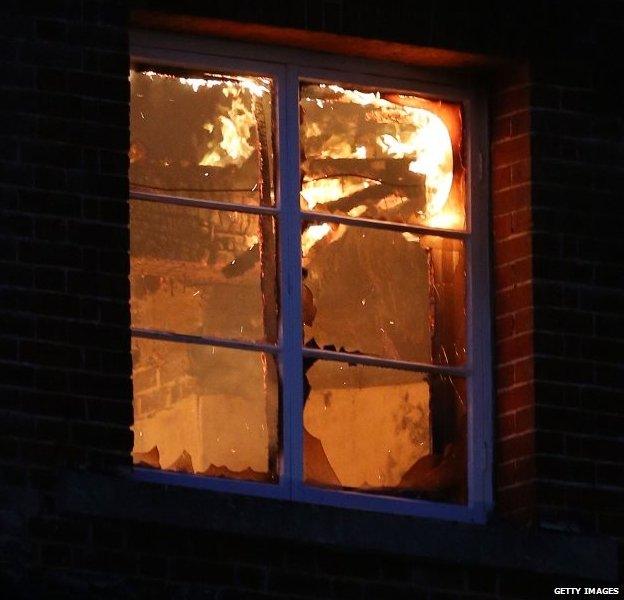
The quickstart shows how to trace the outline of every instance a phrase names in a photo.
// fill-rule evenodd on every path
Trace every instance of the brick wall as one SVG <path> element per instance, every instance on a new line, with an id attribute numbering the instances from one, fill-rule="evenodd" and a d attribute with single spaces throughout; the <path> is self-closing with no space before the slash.
<path id="1" fill-rule="evenodd" d="M 0 309 L 2 316 L 2 385 L 0 477 L 0 557 L 10 578 L 20 579 L 34 563 L 73 540 L 77 533 L 65 533 L 46 517 L 54 513 L 55 498 L 49 493 L 62 467 L 95 467 L 128 464 L 132 438 L 127 424 L 132 419 L 129 342 L 127 228 L 128 67 L 127 16 L 124 2 L 6 2 L 2 8 L 2 138 L 0 162 L 2 173 L 2 284 Z M 47 531 L 60 530 L 55 545 L 34 543 L 43 522 Z"/>
<path id="2" fill-rule="evenodd" d="M 497 511 L 519 522 L 533 522 L 535 517 L 535 409 L 533 338 L 533 294 L 531 176 L 531 124 L 530 95 L 531 85 L 529 69 L 526 65 L 507 70 L 494 81 L 491 100 L 491 217 L 493 241 L 495 339 L 496 441 L 495 485 Z"/>
<path id="3" fill-rule="evenodd" d="M 0 339 L 2 386 L 0 453 L 0 560 L 3 582 L 16 597 L 159 597 L 254 598 L 285 597 L 536 598 L 562 580 L 546 576 L 345 552 L 323 547 L 196 532 L 171 527 L 70 516 L 59 510 L 54 487 L 62 468 L 110 469 L 130 462 L 131 393 L 127 298 L 127 185 L 128 105 L 127 3 L 68 0 L 48 4 L 13 0 L 5 3 L 2 24 L 2 210 L 2 332 Z M 328 0 L 321 2 L 282 3 L 214 2 L 205 12 L 212 16 L 311 28 L 447 48 L 505 55 L 531 67 L 506 68 L 492 78 L 492 219 L 494 235 L 497 412 L 496 481 L 498 513 L 520 521 L 624 537 L 622 433 L 624 384 L 621 364 L 623 329 L 622 209 L 619 203 L 623 181 L 622 69 L 613 57 L 624 26 L 623 3 L 614 1 L 578 2 L 478 3 L 459 11 L 452 2 L 426 2 L 416 11 L 412 2 L 374 3 Z M 142 6 L 162 8 L 167 2 L 136 2 Z M 181 3 L 179 11 L 197 10 L 197 3 Z"/>
<path id="4" fill-rule="evenodd" d="M 558 31 L 544 49 L 548 59 L 535 62 L 532 91 L 533 168 L 533 250 L 535 322 L 535 376 L 536 398 L 538 501 L 543 525 L 624 535 L 624 380 L 623 355 L 624 255 L 622 192 L 624 181 L 624 119 L 622 115 L 624 70 L 618 61 L 612 61 L 614 38 L 624 32 L 624 6 L 620 3 L 600 3 L 591 9 L 591 21 L 578 5 L 562 16 L 562 28 L 586 20 L 573 37 Z M 549 7 L 542 13 L 549 19 Z"/>

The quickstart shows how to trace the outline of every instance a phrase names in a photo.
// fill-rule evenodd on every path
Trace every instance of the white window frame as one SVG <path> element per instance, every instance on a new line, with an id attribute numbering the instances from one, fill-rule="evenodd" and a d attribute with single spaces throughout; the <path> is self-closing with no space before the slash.
<path id="1" fill-rule="evenodd" d="M 467 522 L 484 523 L 493 505 L 492 488 L 492 379 L 489 235 L 488 136 L 485 97 L 468 78 L 392 63 L 275 47 L 136 30 L 130 33 L 132 62 L 198 70 L 272 77 L 276 91 L 277 163 L 278 182 L 275 207 L 233 205 L 220 202 L 201 201 L 201 206 L 274 215 L 278 219 L 280 296 L 280 339 L 276 346 L 206 337 L 175 336 L 176 340 L 269 352 L 277 357 L 282 378 L 281 413 L 281 433 L 282 455 L 279 482 L 274 484 L 215 478 L 134 467 L 132 476 L 139 480 L 342 507 Z M 465 242 L 467 281 L 466 303 L 468 355 L 466 364 L 460 368 L 354 356 L 354 362 L 461 376 L 466 377 L 468 400 L 468 453 L 467 457 L 468 503 L 463 505 L 312 487 L 303 485 L 303 356 L 322 354 L 327 358 L 330 352 L 302 348 L 300 227 L 302 214 L 324 221 L 350 219 L 324 214 L 299 212 L 299 82 L 304 79 L 364 87 L 376 87 L 462 103 L 466 162 L 466 230 L 458 232 L 384 222 L 372 223 L 383 228 L 420 233 L 441 233 Z M 149 331 L 133 329 L 133 333 L 159 339 L 169 339 L 166 334 L 150 335 Z M 137 194 L 131 191 L 131 198 L 151 199 L 149 194 Z M 354 218 L 360 226 L 367 224 Z"/>

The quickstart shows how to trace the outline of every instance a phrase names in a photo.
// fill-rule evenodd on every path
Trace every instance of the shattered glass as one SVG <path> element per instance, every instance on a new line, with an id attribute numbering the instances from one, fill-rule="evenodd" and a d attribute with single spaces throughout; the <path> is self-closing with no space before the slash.
<path id="1" fill-rule="evenodd" d="M 463 366 L 466 362 L 466 272 L 464 243 L 438 231 L 433 235 L 317 220 L 304 214 L 301 231 L 303 346 L 436 365 Z M 452 230 L 466 228 L 464 155 L 461 105 L 398 93 L 358 90 L 335 85 L 305 83 L 301 85 L 301 209 L 326 214 Z M 463 378 L 305 357 L 304 362 L 304 483 L 318 487 L 460 503 L 466 502 L 466 383 Z M 192 474 L 273 483 L 278 480 L 281 448 L 279 434 L 279 374 L 274 356 L 262 352 L 139 337 L 136 331 L 132 341 L 134 401 L 135 465 Z M 161 202 L 131 200 L 131 311 L 133 327 L 227 339 L 278 343 L 277 243 L 275 217 Z M 131 72 L 131 126 L 130 177 L 133 191 L 257 206 L 275 206 L 274 88 L 267 78 L 202 73 L 178 74 L 137 68 Z"/>
<path id="2" fill-rule="evenodd" d="M 465 362 L 465 280 L 463 244 L 456 240 L 369 228 L 324 223 L 305 226 L 302 234 L 304 299 L 313 311 L 314 319 L 306 318 L 304 305 L 304 342 L 308 346 L 367 354 L 395 360 L 457 365 Z"/>
<path id="3" fill-rule="evenodd" d="M 465 382 L 459 378 L 313 359 L 305 359 L 305 381 L 308 392 L 304 410 L 304 476 L 307 484 L 321 487 L 464 503 L 466 499 L 466 423 Z"/>
<path id="4" fill-rule="evenodd" d="M 303 222 L 301 239 L 304 347 L 369 355 L 384 359 L 460 367 L 466 363 L 466 277 L 464 242 L 440 236 L 317 220 Z M 306 211 L 443 229 L 462 229 L 466 226 L 461 106 L 408 95 L 351 89 L 335 85 L 305 83 L 301 87 L 301 208 Z M 466 502 L 466 406 L 465 379 L 459 377 L 304 358 L 304 481 L 312 486 L 461 503 Z"/>
<path id="5" fill-rule="evenodd" d="M 277 305 L 274 267 L 264 273 L 260 261 L 263 236 L 268 230 L 270 239 L 274 234 L 273 218 L 231 211 L 223 211 L 142 201 L 131 201 L 130 220 L 131 266 L 131 314 L 133 327 L 156 329 L 186 334 L 258 341 L 276 342 Z"/>
<path id="6" fill-rule="evenodd" d="M 169 197 L 160 201 L 130 200 L 130 268 L 132 328 L 166 332 L 172 341 L 149 340 L 136 331 L 133 340 L 134 463 L 139 466 L 200 475 L 276 483 L 280 448 L 278 436 L 279 393 L 277 364 L 269 353 L 182 342 L 174 336 L 185 335 L 277 343 L 278 327 L 276 238 L 274 217 L 181 204 L 179 197 L 258 206 L 274 206 L 273 86 L 270 78 L 134 69 L 130 75 L 131 91 L 129 171 L 132 191 Z"/>
<path id="7" fill-rule="evenodd" d="M 349 216 L 461 230 L 465 225 L 465 176 L 463 163 L 461 111 L 459 105 L 426 99 L 418 96 L 364 91 L 325 84 L 302 84 L 300 93 L 302 170 L 301 209 Z"/>
<path id="8" fill-rule="evenodd" d="M 255 205 L 274 203 L 274 177 L 272 127 L 273 86 L 270 78 L 227 76 L 203 73 L 196 76 L 176 76 L 172 74 L 147 70 L 131 70 L 131 115 L 130 180 L 134 188 L 161 194 Z M 259 174 L 265 168 L 268 176 L 259 182 Z"/>
<path id="9" fill-rule="evenodd" d="M 256 352 L 201 345 L 132 338 L 134 404 L 134 441 L 133 457 L 135 465 L 173 471 L 234 479 L 273 482 L 277 480 L 278 434 L 278 397 L 277 370 L 272 355 Z"/>

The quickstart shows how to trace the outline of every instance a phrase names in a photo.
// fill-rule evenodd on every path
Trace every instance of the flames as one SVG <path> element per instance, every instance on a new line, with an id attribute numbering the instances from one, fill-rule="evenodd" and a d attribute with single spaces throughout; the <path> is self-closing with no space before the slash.
<path id="1" fill-rule="evenodd" d="M 202 88 L 210 88 L 220 86 L 224 89 L 234 90 L 243 89 L 258 97 L 270 92 L 270 79 L 259 77 L 229 76 L 221 76 L 213 74 L 205 78 L 179 77 L 163 73 L 159 73 L 152 71 L 144 71 L 141 73 L 151 79 L 158 78 L 173 78 L 183 85 L 186 85 L 192 88 L 194 92 L 198 92 Z"/>
<path id="2" fill-rule="evenodd" d="M 221 140 L 218 146 L 223 152 L 211 146 L 199 163 L 200 166 L 224 166 L 230 164 L 240 164 L 250 157 L 255 148 L 250 144 L 251 132 L 256 123 L 253 113 L 241 96 L 242 92 L 240 88 L 229 88 L 225 87 L 222 92 L 226 97 L 234 96 L 231 106 L 227 110 L 227 116 L 222 115 L 218 117 L 221 127 Z M 203 128 L 210 132 L 214 130 L 213 122 L 206 122 Z"/>
<path id="3" fill-rule="evenodd" d="M 425 179 L 425 212 L 420 215 L 424 224 L 434 227 L 455 227 L 461 224 L 461 215 L 449 208 L 448 202 L 453 184 L 453 142 L 448 128 L 442 118 L 427 108 L 394 103 L 385 98 L 378 92 L 364 92 L 335 85 L 319 84 L 318 88 L 325 98 L 304 98 L 323 110 L 330 110 L 338 104 L 348 103 L 367 107 L 366 121 L 386 123 L 386 129 L 394 129 L 393 133 L 384 133 L 364 142 L 355 135 L 348 136 L 344 131 L 334 132 L 322 141 L 322 149 L 317 156 L 321 158 L 348 158 L 365 159 L 386 158 L 409 159 L 409 172 L 423 175 Z M 346 176 L 304 181 L 301 194 L 306 209 L 313 210 L 317 205 L 333 202 L 379 182 L 363 178 L 353 178 Z M 306 138 L 319 136 L 323 133 L 317 123 L 304 121 L 303 132 Z M 397 205 L 407 200 L 391 194 L 383 199 L 379 205 L 387 208 L 389 204 Z M 359 216 L 360 206 L 348 212 L 352 216 Z"/>
<path id="4" fill-rule="evenodd" d="M 224 98 L 224 102 L 218 105 L 217 109 L 221 113 L 216 120 L 219 125 L 220 141 L 209 141 L 207 150 L 197 164 L 200 166 L 217 166 L 240 165 L 251 156 L 254 151 L 252 143 L 252 132 L 256 125 L 256 120 L 252 110 L 255 101 L 270 92 L 270 79 L 259 77 L 227 76 L 211 75 L 205 78 L 191 77 L 182 77 L 151 71 L 146 71 L 141 73 L 150 78 L 174 78 L 182 85 L 192 88 L 195 93 L 212 88 L 219 88 Z M 216 123 L 214 119 L 204 123 L 203 128 L 210 133 L 214 132 Z"/>
<path id="5" fill-rule="evenodd" d="M 336 224 L 323 223 L 315 225 L 310 225 L 303 231 L 301 240 L 302 256 L 306 260 L 310 251 L 315 244 L 321 240 L 326 239 L 331 242 L 333 242 L 341 238 L 347 230 L 346 226 L 342 224 Z"/>
<path id="6" fill-rule="evenodd" d="M 328 132 L 327 128 L 310 119 L 302 121 L 303 138 L 321 140 L 322 145 L 317 157 L 323 159 L 342 159 L 369 160 L 393 158 L 409 160 L 408 171 L 424 176 L 425 206 L 419 217 L 424 224 L 442 228 L 460 226 L 462 216 L 449 208 L 448 202 L 453 184 L 453 142 L 448 128 L 442 118 L 427 108 L 389 100 L 393 96 L 383 96 L 378 92 L 365 92 L 336 85 L 317 84 L 318 97 L 304 99 L 313 103 L 315 110 L 330 111 L 338 105 L 351 104 L 366 108 L 365 121 L 372 123 L 383 123 L 385 133 L 374 135 L 375 127 L 368 127 L 365 135 L 352 128 Z M 271 90 L 271 79 L 256 77 L 208 75 L 204 77 L 176 77 L 172 75 L 147 71 L 142 74 L 152 78 L 175 78 L 182 85 L 190 87 L 194 92 L 216 88 L 222 100 L 213 104 L 213 117 L 202 126 L 211 135 L 205 150 L 198 162 L 199 166 L 222 167 L 243 164 L 256 150 L 254 131 L 256 127 L 255 103 Z M 302 208 L 312 210 L 320 205 L 334 202 L 360 191 L 380 185 L 381 181 L 370 177 L 334 174 L 330 176 L 303 181 L 301 190 Z M 302 251 L 305 257 L 315 243 L 329 236 L 334 240 L 336 227 L 323 224 L 307 226 L 302 236 Z M 390 192 L 376 204 L 382 210 L 401 205 L 409 199 Z M 351 216 L 358 217 L 366 212 L 366 206 L 358 205 L 345 211 Z M 404 97 L 418 103 L 422 98 Z"/>
<path id="7" fill-rule="evenodd" d="M 397 134 L 397 137 L 387 134 L 381 135 L 376 142 L 384 149 L 387 155 L 395 158 L 414 157 L 408 166 L 411 172 L 425 175 L 425 184 L 427 204 L 426 213 L 427 219 L 437 215 L 444 207 L 449 196 L 453 179 L 453 154 L 451 137 L 448 130 L 440 118 L 429 111 L 420 108 L 404 107 L 412 123 L 416 126 L 416 130 L 406 135 Z"/>
<path id="8" fill-rule="evenodd" d="M 323 223 L 318 225 L 311 225 L 305 229 L 302 235 L 302 253 L 305 258 L 313 246 L 319 241 L 327 236 L 331 231 L 331 226 L 327 223 Z"/>
<path id="9" fill-rule="evenodd" d="M 305 202 L 304 208 L 312 210 L 317 204 L 323 204 L 335 201 L 354 192 L 374 186 L 379 185 L 379 181 L 369 180 L 364 180 L 348 177 L 336 177 L 334 178 L 325 178 L 312 181 L 304 181 L 302 185 L 301 195 Z"/>

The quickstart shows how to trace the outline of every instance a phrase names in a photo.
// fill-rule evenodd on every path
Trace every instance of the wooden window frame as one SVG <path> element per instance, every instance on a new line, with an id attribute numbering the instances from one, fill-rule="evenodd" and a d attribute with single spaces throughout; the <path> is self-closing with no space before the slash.
<path id="1" fill-rule="evenodd" d="M 180 341 L 268 352 L 277 357 L 282 378 L 281 411 L 281 443 L 283 448 L 279 481 L 275 484 L 215 478 L 140 468 L 133 469 L 133 477 L 139 480 L 358 509 L 468 522 L 484 523 L 493 506 L 492 476 L 493 412 L 489 217 L 488 136 L 485 94 L 467 78 L 439 70 L 425 70 L 405 65 L 277 47 L 138 30 L 130 32 L 132 62 L 187 69 L 272 77 L 275 87 L 277 183 L 275 207 L 249 206 L 218 202 L 187 200 L 177 197 L 163 198 L 170 203 L 200 205 L 205 208 L 273 215 L 278 221 L 280 297 L 280 337 L 277 345 L 162 333 L 143 329 L 133 329 L 133 336 Z M 466 228 L 462 232 L 384 222 L 365 222 L 357 219 L 299 211 L 299 84 L 301 80 L 322 81 L 350 86 L 377 87 L 462 103 L 466 164 Z M 466 302 L 468 359 L 464 367 L 450 367 L 384 359 L 302 348 L 300 235 L 302 215 L 313 220 L 350 222 L 388 229 L 443 235 L 465 241 L 467 286 Z M 466 377 L 468 400 L 468 483 L 468 503 L 463 505 L 310 487 L 303 485 L 303 356 L 313 356 L 336 360 L 338 356 L 360 363 Z M 162 201 L 163 196 L 131 192 L 131 198 Z"/>

